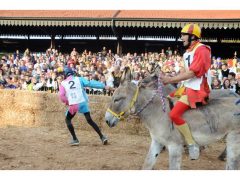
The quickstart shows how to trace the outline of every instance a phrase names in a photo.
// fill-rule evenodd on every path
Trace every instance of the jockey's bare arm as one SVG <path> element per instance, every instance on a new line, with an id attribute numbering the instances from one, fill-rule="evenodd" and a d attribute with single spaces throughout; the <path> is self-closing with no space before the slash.
<path id="1" fill-rule="evenodd" d="M 178 75 L 173 77 L 169 77 L 167 76 L 161 77 L 162 81 L 164 84 L 177 83 L 184 80 L 190 79 L 194 77 L 195 77 L 195 73 L 193 71 L 189 70 L 184 72 L 183 72 Z"/>

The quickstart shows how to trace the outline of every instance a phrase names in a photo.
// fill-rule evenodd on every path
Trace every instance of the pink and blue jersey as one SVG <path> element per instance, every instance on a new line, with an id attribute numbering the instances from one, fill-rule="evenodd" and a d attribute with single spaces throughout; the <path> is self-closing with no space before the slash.
<path id="1" fill-rule="evenodd" d="M 84 87 L 88 87 L 93 88 L 102 89 L 106 86 L 104 84 L 98 81 L 92 80 L 90 80 L 90 81 L 82 77 L 70 76 L 68 78 L 63 81 L 62 82 L 59 88 L 59 97 L 62 102 L 69 106 L 68 109 L 68 110 L 72 115 L 76 113 L 76 112 L 83 113 L 89 112 L 88 101 L 88 97 L 84 89 Z"/>

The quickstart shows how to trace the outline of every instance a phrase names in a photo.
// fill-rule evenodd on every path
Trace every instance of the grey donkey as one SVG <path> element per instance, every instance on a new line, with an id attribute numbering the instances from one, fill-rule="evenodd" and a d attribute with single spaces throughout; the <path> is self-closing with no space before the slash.
<path id="1" fill-rule="evenodd" d="M 149 131 L 152 141 L 142 169 L 153 169 L 158 156 L 162 150 L 163 146 L 167 147 L 169 154 L 169 169 L 181 169 L 183 146 L 185 143 L 183 138 L 176 128 L 172 128 L 172 124 L 168 116 L 169 110 L 170 112 L 169 103 L 165 98 L 173 88 L 168 85 L 164 86 L 164 95 L 166 106 L 166 110 L 164 113 L 161 97 L 151 88 L 141 86 L 139 87 L 132 83 L 131 82 L 131 73 L 129 68 L 126 68 L 121 79 L 121 83 L 114 93 L 108 109 L 105 115 L 105 122 L 111 127 L 116 126 L 120 119 L 129 115 L 130 114 L 134 114 L 139 116 L 142 122 Z M 237 99 L 237 97 L 215 97 L 212 93 L 212 97 L 207 106 L 203 106 L 196 109 L 187 111 L 184 115 L 184 119 L 186 119 L 195 140 L 200 146 L 205 146 L 218 141 L 226 135 L 227 156 L 226 169 L 239 169 L 240 149 L 238 147 L 240 139 L 240 117 L 235 113 L 238 112 L 238 108 L 234 103 Z"/>

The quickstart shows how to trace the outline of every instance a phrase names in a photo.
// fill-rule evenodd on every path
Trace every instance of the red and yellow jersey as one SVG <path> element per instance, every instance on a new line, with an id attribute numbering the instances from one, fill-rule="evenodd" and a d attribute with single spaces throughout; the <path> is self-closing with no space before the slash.
<path id="1" fill-rule="evenodd" d="M 192 108 L 196 108 L 196 103 L 199 102 L 203 104 L 207 104 L 206 99 L 209 95 L 210 91 L 209 83 L 207 78 L 210 76 L 211 58 L 211 52 L 210 47 L 207 46 L 198 42 L 197 42 L 188 49 L 184 55 L 184 60 L 185 68 L 189 70 L 194 72 L 195 76 L 194 78 L 188 80 L 183 83 L 185 88 L 180 90 L 182 95 L 187 95 L 188 97 L 188 102 L 191 107 Z M 179 91 L 178 89 L 175 93 L 179 95 Z M 173 94 L 169 95 L 172 96 Z"/>
<path id="2" fill-rule="evenodd" d="M 193 71 L 197 79 L 198 78 L 202 78 L 202 79 L 199 90 L 195 90 L 190 87 L 187 87 L 185 92 L 188 97 L 188 100 L 190 104 L 191 108 L 196 108 L 196 104 L 197 102 L 201 102 L 203 104 L 207 104 L 206 99 L 209 95 L 210 93 L 210 89 L 209 84 L 207 78 L 207 74 L 211 66 L 211 52 L 210 47 L 207 46 L 202 44 L 201 46 L 198 46 L 195 50 L 192 63 L 190 64 L 189 69 L 189 70 Z M 198 44 L 199 43 L 195 44 L 198 45 Z"/>

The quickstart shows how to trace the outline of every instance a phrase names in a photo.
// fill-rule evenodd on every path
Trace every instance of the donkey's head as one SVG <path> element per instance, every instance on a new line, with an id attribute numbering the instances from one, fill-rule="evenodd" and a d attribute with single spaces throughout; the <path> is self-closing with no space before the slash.
<path id="1" fill-rule="evenodd" d="M 139 86 L 144 87 L 146 87 L 150 89 L 157 89 L 158 85 L 157 87 L 158 83 L 157 85 L 158 78 L 161 72 L 161 70 L 159 66 L 157 65 L 155 65 L 151 67 L 151 71 L 149 71 L 148 75 L 141 80 L 139 84 Z"/>
<path id="2" fill-rule="evenodd" d="M 133 110 L 134 106 L 138 93 L 138 87 L 133 83 L 131 83 L 131 72 L 129 67 L 126 67 L 123 74 L 121 78 L 120 85 L 115 91 L 112 97 L 109 108 L 108 108 L 106 113 L 105 116 L 105 120 L 107 124 L 111 127 L 113 127 L 117 124 L 119 120 L 129 115 L 132 110 Z"/>
<path id="3" fill-rule="evenodd" d="M 140 82 L 140 86 L 143 87 L 145 87 L 149 89 L 154 90 L 158 89 L 159 83 L 158 85 L 159 77 L 161 76 L 165 76 L 164 72 L 162 72 L 160 67 L 158 66 L 160 65 L 155 65 L 146 77 Z M 165 85 L 163 90 L 164 96 L 166 96 L 168 95 L 176 89 L 175 85 L 173 84 L 167 84 L 169 85 Z"/>

